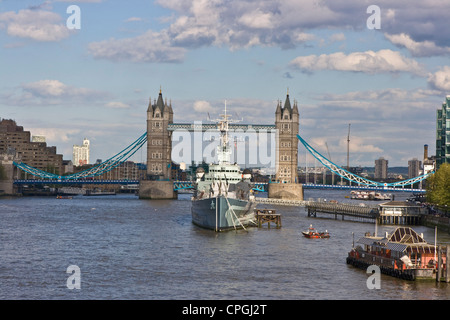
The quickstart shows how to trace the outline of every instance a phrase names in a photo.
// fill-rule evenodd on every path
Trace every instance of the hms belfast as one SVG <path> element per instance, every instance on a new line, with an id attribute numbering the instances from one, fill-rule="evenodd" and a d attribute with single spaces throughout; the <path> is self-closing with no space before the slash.
<path id="1" fill-rule="evenodd" d="M 210 165 L 207 173 L 202 167 L 197 169 L 196 174 L 195 190 L 192 199 L 192 205 L 191 209 L 192 217 L 192 222 L 197 226 L 218 232 L 236 229 L 244 229 L 251 226 L 256 226 L 255 216 L 254 211 L 256 204 L 252 190 L 253 186 L 251 182 L 251 172 L 247 169 L 242 171 L 238 165 L 230 163 L 231 151 L 229 144 L 228 129 L 229 123 L 233 122 L 226 113 L 226 102 L 225 105 L 225 110 L 220 119 L 216 120 L 218 129 L 220 133 L 220 143 L 217 149 L 217 157 L 218 163 Z"/>

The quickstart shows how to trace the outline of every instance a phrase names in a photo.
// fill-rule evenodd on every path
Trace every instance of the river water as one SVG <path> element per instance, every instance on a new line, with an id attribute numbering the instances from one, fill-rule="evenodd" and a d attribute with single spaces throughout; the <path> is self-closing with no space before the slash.
<path id="1" fill-rule="evenodd" d="M 308 218 L 304 207 L 270 206 L 282 214 L 282 228 L 250 228 L 246 231 L 217 233 L 199 228 L 191 223 L 190 194 L 180 194 L 178 200 L 140 200 L 134 195 L 123 195 L 96 197 L 77 196 L 72 199 L 58 199 L 46 197 L 0 198 L 0 299 L 78 299 L 211 300 L 233 300 L 362 299 L 366 300 L 381 299 L 433 299 L 442 300 L 450 298 L 450 285 L 433 281 L 411 282 L 381 275 L 381 289 L 369 289 L 367 285 L 368 273 L 346 264 L 346 256 L 352 245 L 352 232 L 356 240 L 367 231 L 374 232 L 374 223 L 335 220 L 333 216 L 321 215 L 317 218 Z M 356 201 L 345 198 L 349 191 L 305 190 L 305 199 L 316 198 L 336 199 L 341 202 Z M 305 239 L 301 233 L 311 224 L 318 230 L 328 230 L 332 236 L 328 239 Z M 434 242 L 434 228 L 414 227 L 429 242 Z M 79 274 L 80 288 L 69 289 L 68 278 Z M 438 242 L 450 243 L 450 235 L 438 231 Z M 392 230 L 394 226 L 378 226 L 379 234 Z M 69 265 L 78 267 L 79 273 L 67 272 Z M 406 198 L 410 194 L 398 193 L 395 200 Z"/>

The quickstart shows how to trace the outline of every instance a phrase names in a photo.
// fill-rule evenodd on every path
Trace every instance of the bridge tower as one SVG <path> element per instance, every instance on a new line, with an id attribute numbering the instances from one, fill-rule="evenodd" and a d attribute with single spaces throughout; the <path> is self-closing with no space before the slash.
<path id="1" fill-rule="evenodd" d="M 288 90 L 284 105 L 279 100 L 278 102 L 275 114 L 276 140 L 276 171 L 275 182 L 269 185 L 269 198 L 292 199 L 303 200 L 303 190 L 302 185 L 298 183 L 298 141 L 297 136 L 299 132 L 299 116 L 298 105 L 295 100 L 292 107 L 291 104 Z"/>
<path id="2" fill-rule="evenodd" d="M 172 199 L 177 197 L 177 193 L 173 189 L 173 181 L 171 181 L 171 166 L 172 162 L 171 158 L 172 144 L 172 131 L 168 130 L 168 125 L 173 123 L 173 112 L 171 103 L 163 100 L 161 89 L 158 98 L 152 105 L 151 97 L 150 99 L 147 111 L 147 179 L 140 181 L 139 190 L 139 197 L 142 199 Z"/>
<path id="3" fill-rule="evenodd" d="M 152 105 L 151 97 L 147 111 L 147 172 L 148 180 L 163 180 L 170 179 L 171 175 L 171 161 L 172 139 L 172 131 L 168 131 L 168 125 L 173 123 L 173 112 L 171 104 L 163 101 L 162 93 L 160 89 L 158 98 Z"/>
<path id="4" fill-rule="evenodd" d="M 275 115 L 276 116 L 275 123 L 277 131 L 276 160 L 276 180 L 281 183 L 297 183 L 298 179 L 297 169 L 298 167 L 298 142 L 297 135 L 299 132 L 299 113 L 297 103 L 295 100 L 292 108 L 288 92 L 287 94 L 284 106 L 283 108 L 280 100 L 278 103 Z"/>

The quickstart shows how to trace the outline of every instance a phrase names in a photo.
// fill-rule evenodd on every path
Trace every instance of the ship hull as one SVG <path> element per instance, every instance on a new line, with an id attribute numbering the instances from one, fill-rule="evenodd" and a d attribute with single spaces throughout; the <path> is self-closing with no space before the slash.
<path id="1" fill-rule="evenodd" d="M 256 203 L 251 201 L 231 198 L 227 198 L 223 196 L 218 196 L 204 199 L 193 200 L 191 210 L 193 224 L 203 228 L 213 230 L 217 232 L 243 228 L 244 227 L 257 226 L 254 217 L 254 210 Z"/>

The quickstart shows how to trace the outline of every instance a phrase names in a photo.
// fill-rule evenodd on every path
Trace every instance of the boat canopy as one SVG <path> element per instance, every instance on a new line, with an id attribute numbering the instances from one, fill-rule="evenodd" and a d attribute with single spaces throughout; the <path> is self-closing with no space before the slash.
<path id="1" fill-rule="evenodd" d="M 415 252 L 429 253 L 433 253 L 435 249 L 434 245 L 430 245 L 424 240 L 422 235 L 417 234 L 414 230 L 408 227 L 399 227 L 392 233 L 383 237 L 363 237 L 356 242 L 360 244 L 371 246 L 375 248 L 385 249 L 400 252 L 408 251 Z"/>

